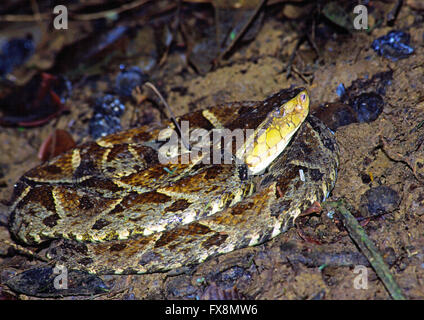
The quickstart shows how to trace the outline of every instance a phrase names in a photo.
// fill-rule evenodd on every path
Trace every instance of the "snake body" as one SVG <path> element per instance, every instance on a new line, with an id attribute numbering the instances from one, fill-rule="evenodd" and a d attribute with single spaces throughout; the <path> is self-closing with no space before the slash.
<path id="1" fill-rule="evenodd" d="M 153 128 L 145 126 L 117 133 L 81 145 L 25 173 L 16 184 L 10 208 L 10 231 L 19 242 L 34 245 L 53 240 L 47 256 L 73 268 L 99 274 L 125 274 L 158 272 L 203 262 L 209 257 L 265 242 L 288 229 L 299 214 L 317 201 L 324 201 L 335 184 L 338 164 L 338 146 L 330 130 L 318 119 L 308 114 L 309 99 L 304 88 L 283 90 L 262 101 L 251 101 L 228 103 L 189 113 L 176 120 L 181 123 L 186 120 L 190 125 L 190 135 L 200 128 L 210 133 L 215 129 L 252 129 L 254 134 L 245 136 L 245 143 L 238 147 L 230 147 L 232 163 L 208 163 L 205 159 L 206 153 L 199 153 L 199 148 L 177 153 L 167 147 L 175 137 L 175 125 L 170 122 L 161 127 Z M 158 159 L 161 152 L 174 160 L 164 164 Z M 218 144 L 213 142 L 209 145 L 212 154 Z M 188 155 L 191 161 L 181 161 Z"/>

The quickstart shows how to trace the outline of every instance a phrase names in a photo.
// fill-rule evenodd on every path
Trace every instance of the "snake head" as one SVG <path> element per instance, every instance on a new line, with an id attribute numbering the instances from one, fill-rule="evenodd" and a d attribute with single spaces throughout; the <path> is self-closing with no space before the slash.
<path id="1" fill-rule="evenodd" d="M 248 168 L 250 174 L 261 174 L 270 165 L 273 160 L 281 154 L 288 144 L 295 133 L 306 118 L 309 111 L 309 97 L 307 91 L 303 88 L 281 92 L 281 103 L 277 104 L 274 108 L 268 115 L 261 125 L 255 131 L 255 135 L 249 148 L 246 149 L 245 158 L 245 162 Z M 292 95 L 287 97 L 287 93 Z"/>

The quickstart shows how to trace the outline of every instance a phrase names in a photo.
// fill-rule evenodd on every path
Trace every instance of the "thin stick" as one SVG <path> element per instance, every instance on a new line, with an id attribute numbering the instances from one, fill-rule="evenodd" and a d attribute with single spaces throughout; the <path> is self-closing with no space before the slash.
<path id="1" fill-rule="evenodd" d="M 33 14 L 29 15 L 21 14 L 23 15 L 12 15 L 14 14 L 4 15 L 0 16 L 0 21 L 7 22 L 32 22 L 37 21 L 48 20 L 51 14 L 41 13 L 37 17 Z"/>
<path id="2" fill-rule="evenodd" d="M 128 11 L 143 5 L 152 0 L 137 0 L 123 5 L 118 8 L 87 14 L 75 14 L 69 13 L 70 19 L 73 20 L 82 20 L 80 21 L 94 20 L 102 18 L 106 18 L 112 15 L 117 15 L 123 12 Z M 23 22 L 44 21 L 49 20 L 51 16 L 51 13 L 45 13 L 35 12 L 35 14 L 29 15 L 12 15 L 14 14 L 0 16 L 0 21 L 13 22 Z M 31 0 L 34 2 L 36 0 Z"/>
<path id="3" fill-rule="evenodd" d="M 291 67 L 294 73 L 296 73 L 306 84 L 310 85 L 310 83 L 302 73 L 293 65 Z"/>
<path id="4" fill-rule="evenodd" d="M 71 17 L 76 20 L 93 20 L 107 17 L 113 15 L 117 15 L 123 12 L 131 10 L 135 8 L 143 5 L 146 3 L 152 1 L 150 0 L 138 0 L 123 5 L 118 8 L 104 11 L 86 14 L 72 14 Z"/>
<path id="5" fill-rule="evenodd" d="M 41 22 L 42 20 L 38 4 L 37 4 L 36 0 L 31 0 L 31 6 L 34 13 L 34 16 L 37 22 Z"/>
<path id="6" fill-rule="evenodd" d="M 403 0 L 398 0 L 397 2 L 392 9 L 387 15 L 387 24 L 389 25 L 393 25 L 399 13 L 401 7 L 403 3 Z"/>
<path id="7" fill-rule="evenodd" d="M 239 40 L 246 32 L 249 27 L 257 16 L 260 10 L 267 0 L 262 0 L 257 6 L 255 9 L 254 13 L 250 16 L 249 20 L 245 24 L 242 29 L 232 41 L 229 46 L 227 46 L 225 50 L 219 55 L 218 60 L 219 61 L 221 61 L 227 53 L 231 51 L 234 46 Z"/>
<path id="8" fill-rule="evenodd" d="M 335 201 L 333 202 L 326 202 L 322 204 L 328 208 L 337 209 L 350 236 L 368 260 L 375 271 L 383 283 L 389 293 L 394 300 L 404 300 L 406 299 L 402 292 L 402 291 L 394 279 L 388 267 L 372 241 L 370 240 L 365 231 L 341 201 Z"/>
<path id="9" fill-rule="evenodd" d="M 306 34 L 303 34 L 298 40 L 289 59 L 288 65 L 287 66 L 287 70 L 286 79 L 288 79 L 290 77 L 292 69 L 292 65 L 298 49 L 303 41 L 306 39 Z"/>
<path id="10" fill-rule="evenodd" d="M 161 94 L 153 84 L 149 82 L 146 82 L 144 85 L 148 87 L 154 91 L 155 93 L 160 99 L 165 106 L 169 113 L 172 120 L 180 133 L 181 138 L 184 145 L 188 150 L 191 150 L 191 148 L 190 144 L 186 141 L 181 129 L 172 110 L 169 106 L 166 101 Z"/>

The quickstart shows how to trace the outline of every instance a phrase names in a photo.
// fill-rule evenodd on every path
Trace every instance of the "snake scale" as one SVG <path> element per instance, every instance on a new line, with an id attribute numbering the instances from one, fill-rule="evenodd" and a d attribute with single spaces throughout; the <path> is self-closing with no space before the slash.
<path id="1" fill-rule="evenodd" d="M 173 155 L 174 162 L 165 164 L 158 160 L 161 149 L 172 140 L 175 127 L 173 121 L 156 128 L 144 126 L 110 135 L 81 145 L 30 170 L 22 176 L 15 186 L 10 208 L 10 231 L 18 242 L 33 246 L 51 242 L 46 256 L 71 268 L 99 274 L 126 274 L 159 272 L 200 263 L 211 257 L 245 247 L 260 244 L 287 230 L 293 224 L 296 217 L 316 201 L 324 201 L 335 184 L 338 165 L 338 146 L 330 130 L 318 119 L 309 114 L 309 98 L 304 88 L 284 89 L 262 101 L 251 101 L 227 103 L 189 113 L 178 118 L 177 122 L 187 121 L 190 125 L 189 134 L 200 128 L 210 133 L 215 128 L 228 129 L 232 132 L 238 128 L 253 129 L 255 134 L 245 138 L 253 147 L 231 147 L 232 160 L 243 158 L 245 162 L 213 163 L 203 161 L 205 154 L 196 155 L 187 163 L 182 162 L 183 153 Z"/>

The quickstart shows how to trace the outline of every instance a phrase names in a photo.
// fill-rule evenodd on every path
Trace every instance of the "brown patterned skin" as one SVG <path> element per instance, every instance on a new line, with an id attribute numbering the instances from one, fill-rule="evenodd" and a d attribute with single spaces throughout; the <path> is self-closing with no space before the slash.
<path id="1" fill-rule="evenodd" d="M 49 257 L 64 263 L 69 267 L 99 274 L 121 274 L 158 272 L 199 263 L 211 256 L 262 243 L 288 229 L 298 215 L 315 201 L 324 201 L 335 184 L 338 164 L 338 147 L 332 134 L 318 119 L 309 116 L 295 135 L 289 146 L 271 164 L 262 175 L 243 177 L 242 166 L 234 164 L 162 164 L 158 161 L 157 148 L 165 143 L 156 141 L 161 128 L 142 127 L 114 134 L 80 146 L 27 172 L 16 184 L 10 209 L 10 231 L 21 242 L 33 245 L 55 239 L 62 239 L 59 246 L 51 245 Z M 282 91 L 263 101 L 235 102 L 208 108 L 208 112 L 214 115 L 214 123 L 207 119 L 202 110 L 182 116 L 179 120 L 190 120 L 190 129 L 201 128 L 210 130 L 216 127 L 233 128 L 256 128 L 276 106 L 286 102 L 298 93 L 300 89 Z M 174 128 L 169 122 L 166 127 Z"/>

